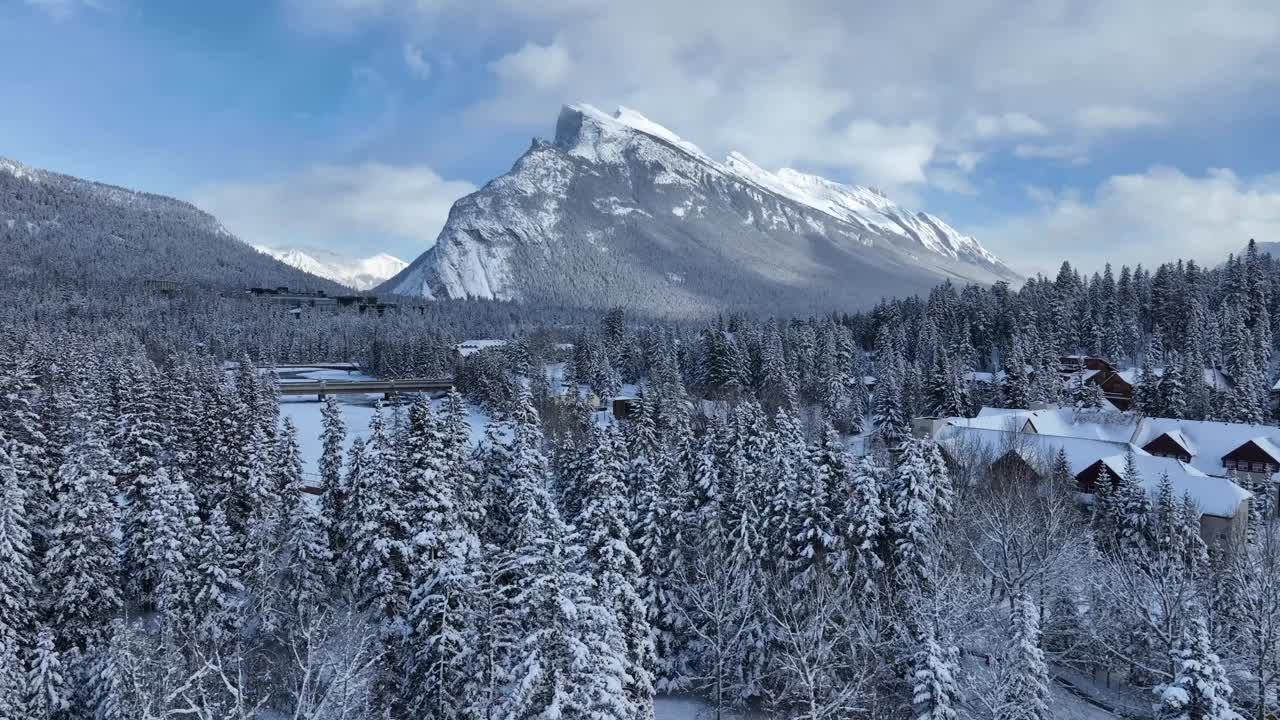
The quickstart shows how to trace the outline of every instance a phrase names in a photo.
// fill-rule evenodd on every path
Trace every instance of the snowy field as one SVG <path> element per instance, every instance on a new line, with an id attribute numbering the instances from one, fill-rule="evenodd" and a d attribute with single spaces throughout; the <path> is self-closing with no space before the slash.
<path id="1" fill-rule="evenodd" d="M 317 462 L 321 452 L 322 411 L 323 403 L 313 396 L 285 396 L 280 398 L 281 413 L 292 420 L 297 427 L 305 477 L 310 484 L 318 480 Z M 372 394 L 334 395 L 341 407 L 347 431 L 346 447 L 350 447 L 356 437 L 366 437 L 368 425 L 376 403 L 383 398 L 381 392 Z M 377 379 L 364 373 L 314 368 L 291 369 L 280 373 L 280 383 L 326 380 L 368 380 Z M 479 408 L 468 404 L 468 423 L 471 429 L 471 444 L 478 444 L 483 435 L 488 418 Z M 444 399 L 434 399 L 433 408 L 441 411 Z M 390 412 L 392 408 L 386 407 L 383 412 Z"/>
<path id="2" fill-rule="evenodd" d="M 1061 687 L 1055 685 L 1053 689 L 1053 701 L 1050 709 L 1055 720 L 1115 720 L 1119 717 L 1092 705 L 1073 695 Z M 655 701 L 655 720 L 714 720 L 715 716 L 714 710 L 710 706 L 695 699 L 679 697 L 658 697 Z M 722 716 L 722 720 L 763 720 L 763 716 L 757 715 L 746 716 L 733 713 L 727 713 Z M 961 717 L 967 717 L 962 711 Z"/>

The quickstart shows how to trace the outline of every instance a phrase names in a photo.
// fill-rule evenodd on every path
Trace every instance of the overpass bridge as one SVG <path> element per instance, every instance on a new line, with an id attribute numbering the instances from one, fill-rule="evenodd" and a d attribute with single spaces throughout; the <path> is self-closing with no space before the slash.
<path id="1" fill-rule="evenodd" d="M 367 380 L 314 380 L 299 382 L 286 382 L 278 384 L 277 391 L 282 396 L 301 396 L 314 395 L 323 401 L 328 395 L 351 394 L 371 394 L 382 393 L 386 399 L 392 399 L 399 394 L 425 392 L 444 392 L 453 388 L 453 380 L 449 378 L 403 378 L 405 379 Z"/>

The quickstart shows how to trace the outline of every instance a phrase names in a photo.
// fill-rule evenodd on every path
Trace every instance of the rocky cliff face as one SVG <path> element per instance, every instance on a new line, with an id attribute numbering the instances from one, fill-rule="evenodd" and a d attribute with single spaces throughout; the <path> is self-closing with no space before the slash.
<path id="1" fill-rule="evenodd" d="M 435 246 L 380 288 L 384 291 L 435 298 L 478 297 L 603 307 L 617 305 L 660 316 L 697 317 L 735 308 L 776 313 L 818 311 L 869 305 L 881 297 L 922 291 L 946 279 L 986 283 L 1018 277 L 972 238 L 964 236 L 934 216 L 909 213 L 872 189 L 845 185 L 790 170 L 768 173 L 737 153 L 720 163 L 663 127 L 624 107 L 611 116 L 583 104 L 562 109 L 553 142 L 535 141 L 509 172 L 455 204 Z"/>

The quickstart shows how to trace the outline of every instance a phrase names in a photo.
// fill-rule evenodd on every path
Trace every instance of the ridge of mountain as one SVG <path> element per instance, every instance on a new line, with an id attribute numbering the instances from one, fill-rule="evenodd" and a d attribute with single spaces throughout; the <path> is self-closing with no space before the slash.
<path id="1" fill-rule="evenodd" d="M 770 173 L 736 152 L 720 163 L 674 132 L 626 107 L 611 115 L 588 105 L 571 105 L 561 109 L 553 141 L 535 140 L 508 172 L 455 203 L 435 245 L 380 288 L 384 291 L 426 297 L 469 297 L 543 301 L 591 306 L 622 304 L 660 315 L 685 316 L 710 315 L 730 308 L 806 311 L 845 306 L 866 306 L 887 295 L 921 292 L 945 280 L 987 283 L 1020 277 L 976 240 L 929 213 L 911 213 L 871 188 L 843 184 L 790 169 Z"/>

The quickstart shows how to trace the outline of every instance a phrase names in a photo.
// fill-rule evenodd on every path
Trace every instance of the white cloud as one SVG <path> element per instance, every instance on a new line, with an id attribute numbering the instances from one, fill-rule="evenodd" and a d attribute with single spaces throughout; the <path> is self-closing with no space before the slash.
<path id="1" fill-rule="evenodd" d="M 925 181 L 925 171 L 937 148 L 939 140 L 936 132 L 932 127 L 919 123 L 900 125 L 888 125 L 866 120 L 858 120 L 850 123 L 830 139 L 831 145 L 822 153 L 805 158 L 815 164 L 836 164 L 853 168 L 862 177 L 876 178 L 877 183 L 891 186 Z"/>
<path id="2" fill-rule="evenodd" d="M 1250 239 L 1267 240 L 1280 239 L 1280 177 L 1270 176 L 1246 179 L 1227 169 L 1211 169 L 1201 176 L 1188 175 L 1170 167 L 1154 167 L 1143 173 L 1111 176 L 1091 194 L 1034 190 L 1032 195 L 1042 205 L 1030 214 L 974 232 L 990 249 L 1029 270 L 1056 271 L 1056 262 L 1066 257 L 1087 270 L 1100 269 L 1104 262 L 1132 265 L 1141 262 L 1149 266 L 1173 258 L 1191 258 L 1211 266 L 1242 247 Z"/>
<path id="3" fill-rule="evenodd" d="M 1162 114 L 1128 106 L 1093 105 L 1079 109 L 1074 116 L 1074 122 L 1077 127 L 1088 131 L 1128 130 L 1165 125 L 1167 119 Z"/>
<path id="4" fill-rule="evenodd" d="M 557 43 L 546 45 L 527 43 L 518 50 L 506 55 L 491 63 L 490 68 L 503 82 L 519 85 L 527 85 L 540 91 L 558 87 L 568 75 L 572 67 L 572 61 L 565 47 Z"/>
<path id="5" fill-rule="evenodd" d="M 1048 128 L 1036 119 L 1024 113 L 1012 112 L 1001 115 L 977 115 L 974 120 L 974 128 L 977 136 L 984 139 L 1015 135 L 1043 136 L 1049 133 Z"/>
<path id="6" fill-rule="evenodd" d="M 229 182 L 213 184 L 196 189 L 189 197 L 194 203 L 218 217 L 228 229 L 249 243 L 278 247 L 306 245 L 336 249 L 352 254 L 388 251 L 411 259 L 433 245 L 454 200 L 476 189 L 468 182 L 443 179 L 429 167 L 367 163 L 355 165 L 315 165 L 294 174 L 264 182 Z M 361 242 L 378 244 L 361 247 Z"/>
<path id="7" fill-rule="evenodd" d="M 1015 146 L 1013 150 L 1014 155 L 1018 158 L 1068 161 L 1073 164 L 1084 164 L 1088 158 L 1084 147 L 1077 144 L 1034 144 L 1022 143 Z"/>
<path id="8" fill-rule="evenodd" d="M 407 67 L 412 74 L 420 78 L 428 78 L 431 72 L 431 64 L 427 61 L 421 48 L 412 43 L 405 43 L 403 47 L 403 55 L 404 61 Z"/>
<path id="9" fill-rule="evenodd" d="M 1043 149 L 1080 144 L 1073 127 L 1094 141 L 1101 132 L 1169 124 L 1211 102 L 1221 109 L 1277 83 L 1274 67 L 1280 66 L 1280 17 L 1271 0 L 1226 0 L 1209 4 L 1160 0 L 1079 0 L 981 0 L 941 4 L 924 0 L 872 5 L 824 0 L 743 3 L 737 0 L 655 0 L 645 3 L 617 3 L 610 0 L 479 0 L 464 4 L 454 0 L 284 0 L 355 21 L 384 17 L 443 42 L 464 32 L 471 48 L 502 43 L 519 48 L 489 65 L 498 82 L 492 96 L 479 101 L 468 117 L 514 129 L 546 132 L 558 104 L 584 99 L 606 108 L 627 104 L 674 128 L 715 155 L 737 149 L 767 166 L 833 161 L 864 183 L 923 182 L 942 152 L 991 152 L 990 144 L 1006 136 L 1023 140 L 1024 157 L 1043 157 Z M 935 137 L 864 159 L 841 147 L 857 147 L 867 128 L 931 127 Z M 1062 127 L 1052 127 L 1047 118 L 1065 118 Z"/>

